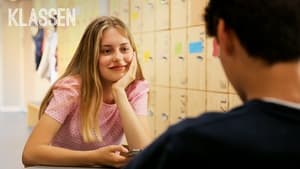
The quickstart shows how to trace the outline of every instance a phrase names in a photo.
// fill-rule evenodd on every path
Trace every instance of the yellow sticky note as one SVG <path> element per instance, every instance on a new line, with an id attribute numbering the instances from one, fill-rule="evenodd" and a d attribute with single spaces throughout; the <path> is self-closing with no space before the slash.
<path id="1" fill-rule="evenodd" d="M 144 51 L 143 57 L 144 61 L 148 61 L 150 59 L 151 55 L 150 51 Z"/>
<path id="2" fill-rule="evenodd" d="M 131 18 L 133 19 L 131 20 L 137 20 L 139 16 L 139 13 L 136 11 L 135 10 L 132 14 Z"/>
<path id="3" fill-rule="evenodd" d="M 175 55 L 181 55 L 182 53 L 182 44 L 183 43 L 180 42 L 176 43 L 175 48 Z"/>

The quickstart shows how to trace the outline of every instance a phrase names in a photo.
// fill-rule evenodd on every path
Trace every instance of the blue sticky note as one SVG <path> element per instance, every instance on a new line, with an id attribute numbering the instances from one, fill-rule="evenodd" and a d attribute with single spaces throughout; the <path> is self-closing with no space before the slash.
<path id="1" fill-rule="evenodd" d="M 189 43 L 189 52 L 190 54 L 199 53 L 203 52 L 204 46 L 203 47 L 203 42 L 201 41 L 195 41 L 197 42 L 193 42 Z"/>

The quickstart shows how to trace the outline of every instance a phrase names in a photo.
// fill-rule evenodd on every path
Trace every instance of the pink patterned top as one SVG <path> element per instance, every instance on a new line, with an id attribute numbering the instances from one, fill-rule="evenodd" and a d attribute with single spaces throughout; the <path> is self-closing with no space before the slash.
<path id="1" fill-rule="evenodd" d="M 87 143 L 84 142 L 80 133 L 79 119 L 80 91 L 80 77 L 70 76 L 64 78 L 59 81 L 54 85 L 53 94 L 54 95 L 47 108 L 45 113 L 56 120 L 62 125 L 54 139 L 52 145 L 66 148 L 76 150 L 89 150 L 96 149 L 108 145 L 116 144 L 120 144 L 123 134 L 123 128 L 121 122 L 119 111 L 116 104 L 109 104 L 103 103 L 100 112 L 100 126 L 103 142 L 99 142 Z M 147 99 L 148 95 L 149 87 L 147 82 L 139 80 L 131 84 L 126 91 L 128 99 L 131 104 L 137 115 L 148 115 L 147 108 Z"/>

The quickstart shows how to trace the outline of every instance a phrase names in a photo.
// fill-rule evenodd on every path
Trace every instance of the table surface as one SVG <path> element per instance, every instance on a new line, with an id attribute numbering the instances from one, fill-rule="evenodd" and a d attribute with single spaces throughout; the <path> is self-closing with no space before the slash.
<path id="1" fill-rule="evenodd" d="M 99 166 L 91 167 L 64 167 L 60 166 L 62 167 L 58 166 L 33 166 L 25 168 L 28 169 L 96 169 L 94 168 L 101 169 L 115 169 L 112 167 Z"/>

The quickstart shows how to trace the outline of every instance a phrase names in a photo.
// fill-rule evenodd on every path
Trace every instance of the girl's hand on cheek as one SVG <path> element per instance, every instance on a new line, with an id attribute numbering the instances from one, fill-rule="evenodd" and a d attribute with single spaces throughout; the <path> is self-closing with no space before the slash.
<path id="1" fill-rule="evenodd" d="M 128 85 L 136 79 L 137 66 L 137 62 L 135 52 L 133 54 L 129 68 L 126 74 L 119 80 L 112 85 L 112 88 L 115 89 L 120 89 L 124 90 Z"/>
<path id="2" fill-rule="evenodd" d="M 133 54 L 126 57 L 124 57 L 125 62 L 129 64 L 131 63 L 133 58 L 135 55 L 135 53 L 133 53 Z"/>

